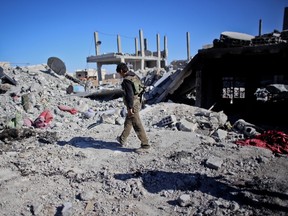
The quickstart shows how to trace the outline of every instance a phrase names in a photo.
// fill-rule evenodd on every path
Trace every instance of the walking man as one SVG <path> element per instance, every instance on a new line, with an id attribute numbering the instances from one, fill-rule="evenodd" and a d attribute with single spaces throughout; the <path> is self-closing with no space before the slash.
<path id="1" fill-rule="evenodd" d="M 117 141 L 124 147 L 127 143 L 127 139 L 131 131 L 132 126 L 138 138 L 141 142 L 141 147 L 135 150 L 139 153 L 147 151 L 150 147 L 146 133 L 140 118 L 139 112 L 142 106 L 141 101 L 142 93 L 141 85 L 141 81 L 139 77 L 133 72 L 128 70 L 128 66 L 124 63 L 119 63 L 117 66 L 116 71 L 123 79 L 121 86 L 123 90 L 123 101 L 127 109 L 127 113 L 124 124 L 124 129 L 120 136 L 117 137 Z"/>

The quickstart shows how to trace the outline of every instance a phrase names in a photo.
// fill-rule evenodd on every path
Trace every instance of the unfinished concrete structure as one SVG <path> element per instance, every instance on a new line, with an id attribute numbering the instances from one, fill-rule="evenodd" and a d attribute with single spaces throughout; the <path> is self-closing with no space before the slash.
<path id="1" fill-rule="evenodd" d="M 94 32 L 94 36 L 95 44 L 96 55 L 87 57 L 87 63 L 97 63 L 98 79 L 100 83 L 102 80 L 102 76 L 101 71 L 102 65 L 117 64 L 123 62 L 130 64 L 134 70 L 149 68 L 157 67 L 158 68 L 164 68 L 167 63 L 168 52 L 167 45 L 167 39 L 165 35 L 164 40 L 164 49 L 162 52 L 160 49 L 160 37 L 158 33 L 156 36 L 157 48 L 157 52 L 152 52 L 147 49 L 147 40 L 143 36 L 143 31 L 139 29 L 140 47 L 140 52 L 138 46 L 138 38 L 135 38 L 135 54 L 125 54 L 122 52 L 121 39 L 119 35 L 117 35 L 117 46 L 118 50 L 117 53 L 100 54 L 100 48 L 101 42 L 98 36 L 98 32 Z"/>
<path id="2" fill-rule="evenodd" d="M 187 32 L 187 60 L 188 64 L 183 68 L 163 78 L 157 85 L 153 85 L 154 88 L 147 94 L 146 103 L 151 104 L 171 100 L 178 103 L 184 103 L 216 111 L 223 111 L 229 116 L 231 121 L 242 118 L 249 122 L 257 124 L 273 123 L 276 125 L 287 125 L 287 120 L 286 113 L 288 109 L 288 12 L 288 8 L 285 8 L 284 13 L 283 27 L 282 31 L 275 31 L 266 34 L 262 34 L 262 20 L 259 21 L 259 34 L 254 36 L 236 32 L 221 32 L 219 39 L 215 39 L 211 45 L 203 46 L 193 58 L 190 58 L 189 45 L 190 37 Z M 269 89 L 266 100 L 258 100 L 257 93 L 259 89 L 265 89 Z M 117 61 L 125 61 L 130 59 L 121 59 L 121 54 Z"/>

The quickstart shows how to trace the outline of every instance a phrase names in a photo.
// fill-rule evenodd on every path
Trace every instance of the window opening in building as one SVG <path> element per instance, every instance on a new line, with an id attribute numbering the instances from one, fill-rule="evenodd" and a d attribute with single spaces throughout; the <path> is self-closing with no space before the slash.
<path id="1" fill-rule="evenodd" d="M 236 99 L 244 99 L 245 97 L 245 81 L 242 79 L 238 77 L 223 77 L 222 80 L 222 98 L 225 98 L 230 99 L 230 103 L 233 103 L 233 100 Z"/>

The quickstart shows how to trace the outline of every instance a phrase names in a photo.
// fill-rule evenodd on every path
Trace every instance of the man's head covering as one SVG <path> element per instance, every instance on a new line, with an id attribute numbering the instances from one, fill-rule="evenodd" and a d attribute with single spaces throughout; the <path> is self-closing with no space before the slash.
<path id="1" fill-rule="evenodd" d="M 120 63 L 117 65 L 116 72 L 119 73 L 121 72 L 121 70 L 125 73 L 129 71 L 127 70 L 129 70 L 127 65 L 124 63 Z"/>

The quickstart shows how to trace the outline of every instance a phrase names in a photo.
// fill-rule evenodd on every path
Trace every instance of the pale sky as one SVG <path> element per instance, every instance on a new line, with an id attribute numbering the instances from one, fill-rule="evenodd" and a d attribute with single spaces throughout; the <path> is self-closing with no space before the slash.
<path id="1" fill-rule="evenodd" d="M 96 68 L 96 63 L 86 63 L 87 56 L 95 55 L 94 36 L 96 30 L 99 34 L 99 39 L 102 43 L 100 47 L 100 54 L 106 53 L 117 52 L 117 35 L 120 35 L 122 44 L 122 52 L 131 54 L 135 52 L 134 38 L 139 36 L 139 30 L 142 29 L 144 37 L 148 42 L 148 50 L 156 52 L 156 34 L 160 34 L 160 49 L 164 50 L 164 35 L 168 39 L 168 63 L 174 60 L 180 60 L 187 59 L 186 32 L 190 32 L 190 53 L 193 57 L 203 45 L 212 44 L 214 39 L 219 39 L 221 32 L 228 31 L 245 33 L 254 36 L 258 35 L 260 18 L 262 22 L 262 34 L 270 33 L 275 30 L 282 31 L 285 7 L 288 7 L 288 0 L 181 0 L 177 1 L 157 0 L 124 0 L 120 1 L 104 0 L 84 0 L 80 1 L 54 0 L 47 1 L 35 0 L 2 0 L 1 6 L 0 20 L 1 24 L 0 45 L 0 61 L 8 61 L 14 66 L 22 66 L 46 63 L 49 57 L 54 56 L 59 58 L 66 64 L 67 72 L 72 73 L 79 69 L 85 69 Z"/>

